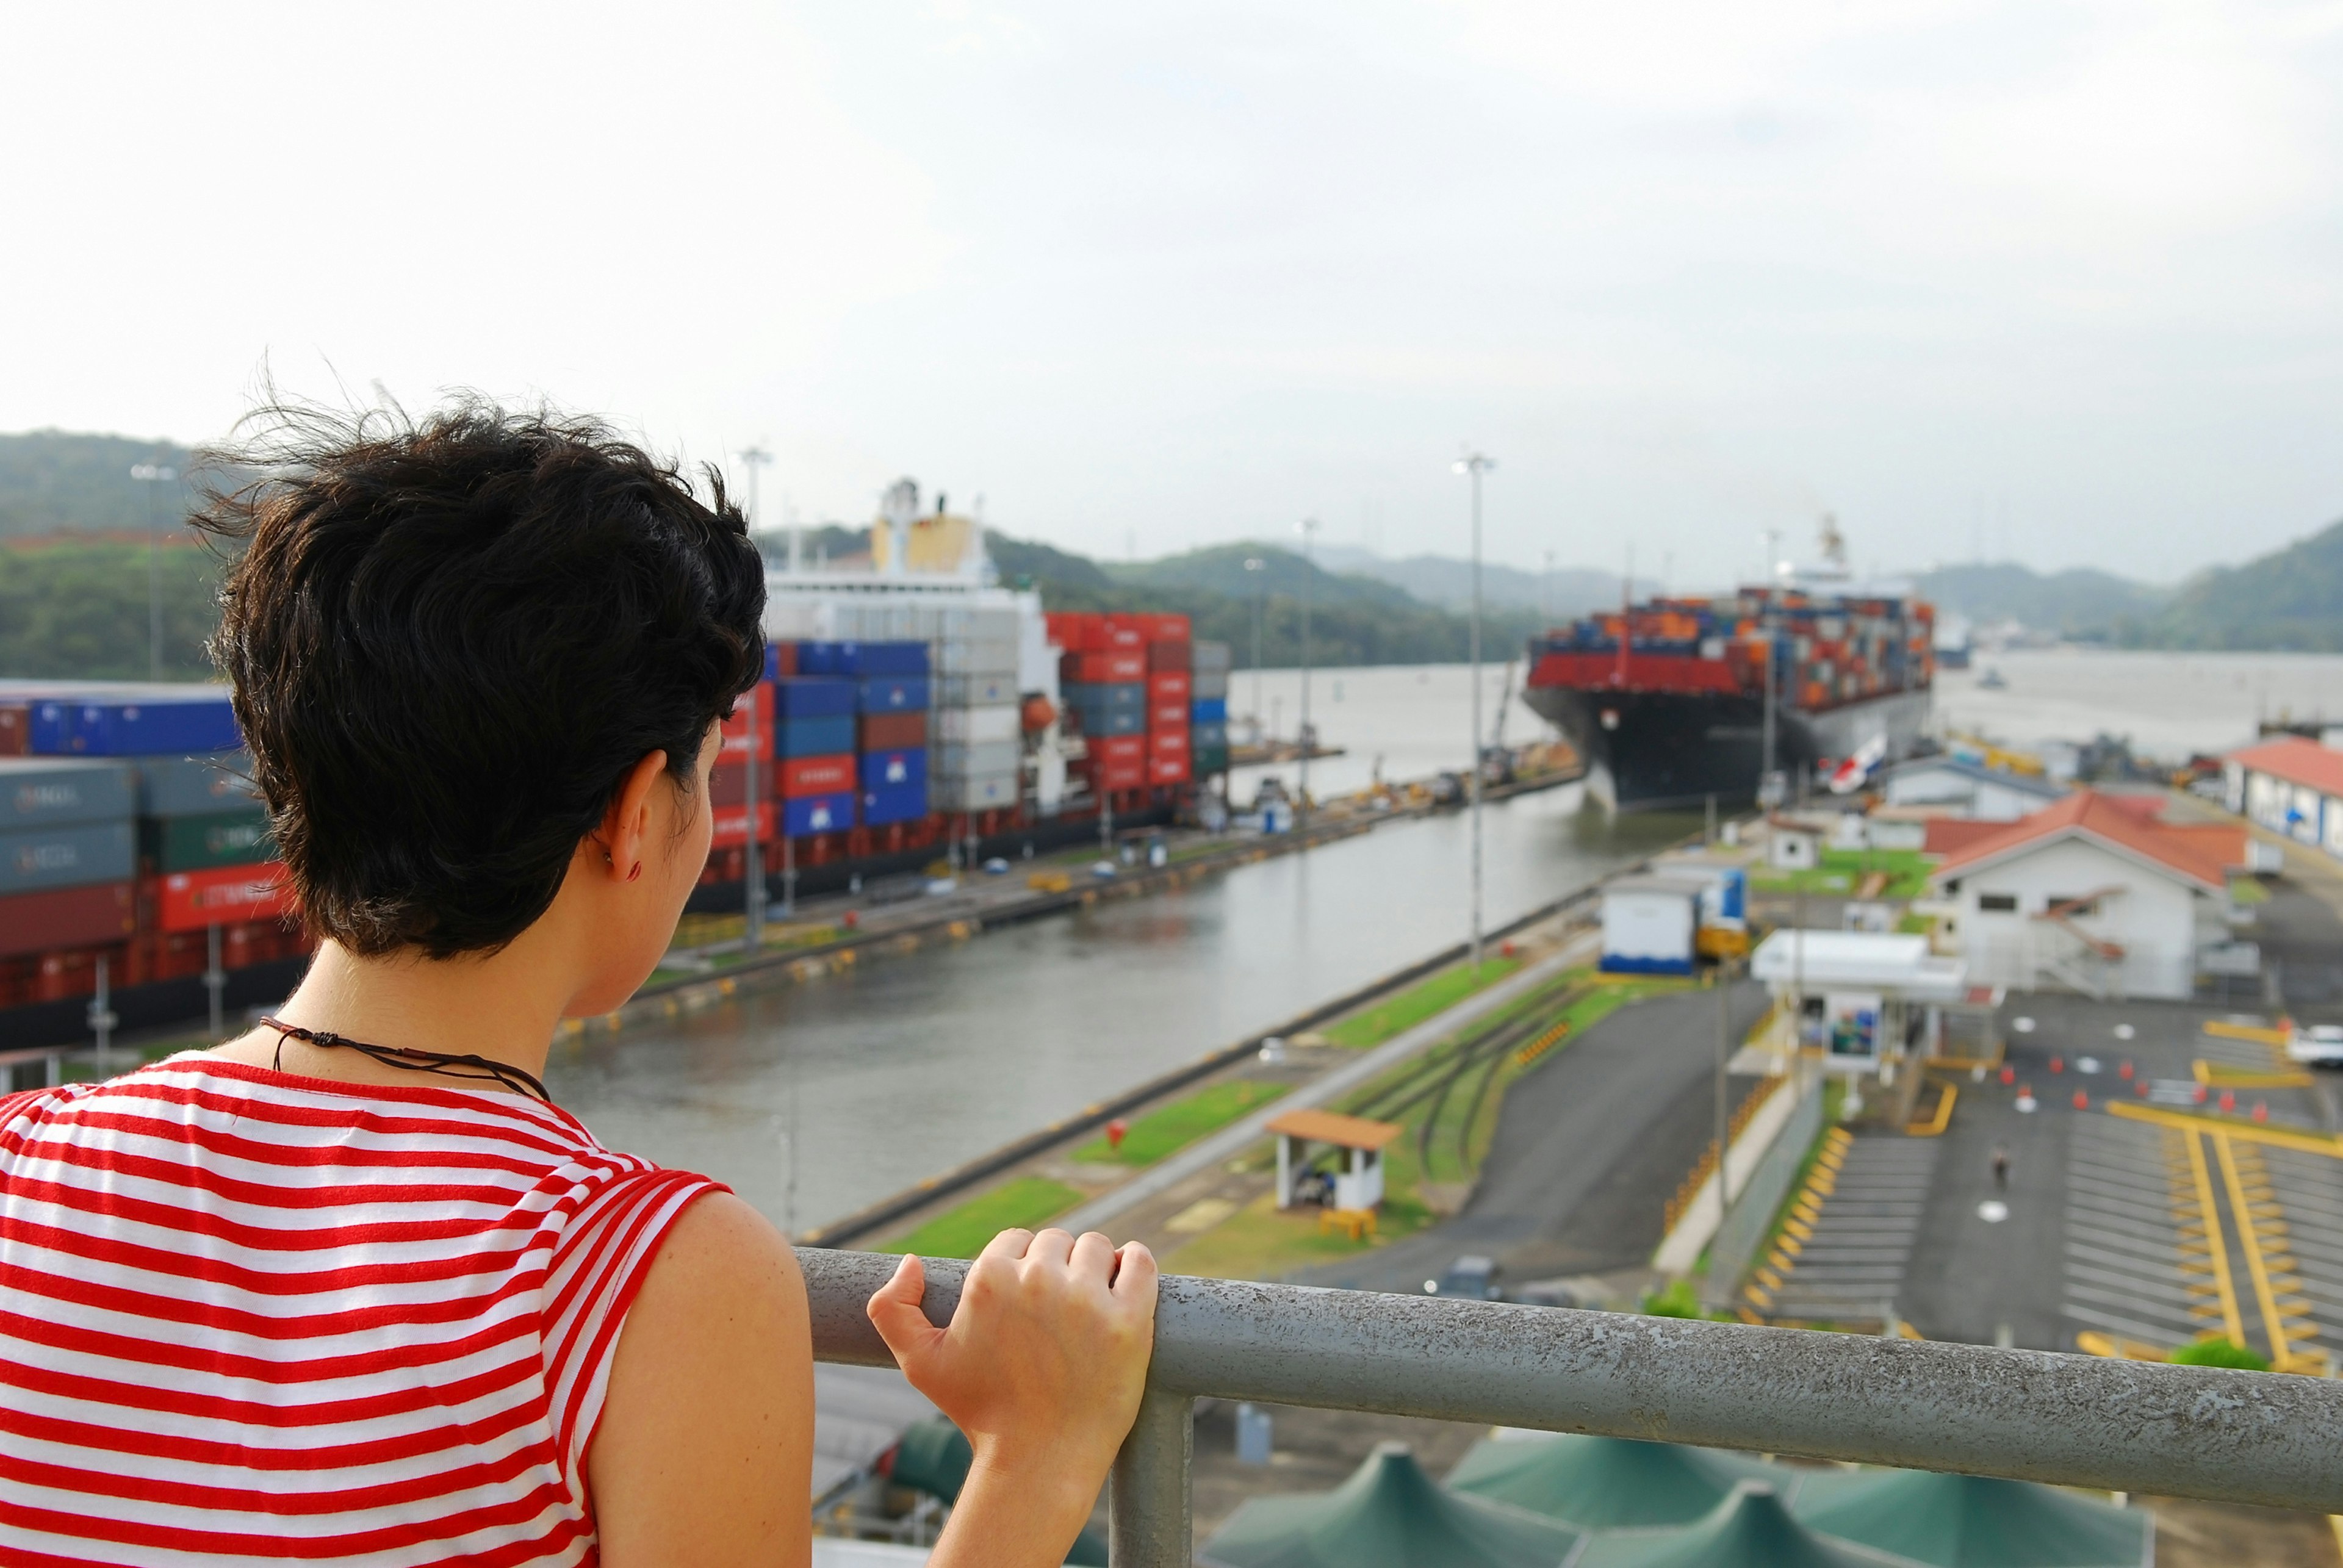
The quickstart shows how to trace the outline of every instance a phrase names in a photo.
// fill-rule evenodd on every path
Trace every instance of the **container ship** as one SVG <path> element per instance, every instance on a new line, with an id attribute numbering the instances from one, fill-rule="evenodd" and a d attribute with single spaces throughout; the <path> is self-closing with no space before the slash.
<path id="1" fill-rule="evenodd" d="M 1184 615 L 1049 614 L 1037 594 L 998 586 L 972 522 L 941 514 L 915 518 L 900 485 L 878 529 L 868 569 L 774 569 L 769 578 L 767 675 L 727 719 L 711 787 L 715 839 L 691 907 L 723 913 L 742 909 L 753 834 L 771 901 L 918 876 L 940 859 L 958 866 L 1169 820 L 1192 809 L 1198 782 L 1227 770 L 1228 647 L 1193 639 Z M 44 1072 L 45 1050 L 88 1043 L 97 1028 L 234 1027 L 245 1009 L 283 1000 L 313 948 L 290 903 L 224 687 L 0 681 L 0 1064 L 16 1076 Z"/>
<path id="2" fill-rule="evenodd" d="M 1530 640 L 1524 701 L 1559 729 L 1588 762 L 1590 790 L 1617 810 L 1697 809 L 1711 798 L 1728 804 L 1757 798 L 1769 764 L 1791 779 L 1854 758 L 1890 762 L 1910 754 L 1926 726 L 1935 665 L 1935 611 L 1901 584 L 1853 584 L 1836 528 L 1825 523 L 1821 567 L 1781 571 L 1779 581 L 1717 598 L 1664 597 L 1578 620 Z"/>

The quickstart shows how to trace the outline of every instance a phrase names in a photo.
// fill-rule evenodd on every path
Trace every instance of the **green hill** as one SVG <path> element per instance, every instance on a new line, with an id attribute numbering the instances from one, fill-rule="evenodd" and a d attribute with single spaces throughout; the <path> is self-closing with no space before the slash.
<path id="1" fill-rule="evenodd" d="M 2170 589 L 2145 585 L 2091 568 L 2075 568 L 2044 575 L 2021 565 L 2006 562 L 1941 567 L 1916 577 L 1915 588 L 1940 608 L 1981 622 L 2016 620 L 2031 628 L 2054 631 L 2071 638 L 2103 641 L 2118 636 L 2118 628 L 2156 614 L 2173 596 Z"/>
<path id="2" fill-rule="evenodd" d="M 2192 578 L 2159 608 L 2117 627 L 2117 638 L 2132 646 L 2177 648 L 2343 652 L 2343 520 L 2317 534 L 2239 567 L 2212 569 Z"/>
<path id="3" fill-rule="evenodd" d="M 145 533 L 152 526 L 172 534 L 194 499 L 185 477 L 170 482 L 140 481 L 130 475 L 134 465 L 157 465 L 186 476 L 192 458 L 187 449 L 169 442 L 45 430 L 0 437 L 0 538 L 73 533 L 92 534 Z"/>

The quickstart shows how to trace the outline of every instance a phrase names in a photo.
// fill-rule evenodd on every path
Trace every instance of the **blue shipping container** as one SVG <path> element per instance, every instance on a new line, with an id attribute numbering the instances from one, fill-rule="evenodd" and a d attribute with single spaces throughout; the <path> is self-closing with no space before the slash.
<path id="1" fill-rule="evenodd" d="M 1190 730 L 1190 739 L 1192 749 L 1200 751 L 1208 749 L 1225 749 L 1227 745 L 1226 724 L 1198 721 L 1192 724 Z"/>
<path id="2" fill-rule="evenodd" d="M 225 694 L 186 699 L 147 699 L 83 701 L 74 712 L 64 749 L 76 754 L 116 757 L 229 750 L 242 744 L 229 701 Z M 37 718 L 33 729 L 36 737 L 41 729 Z"/>
<path id="3" fill-rule="evenodd" d="M 1096 737 L 1111 737 L 1144 733 L 1146 715 L 1142 709 L 1107 712 L 1080 711 L 1081 728 L 1085 735 Z"/>
<path id="4" fill-rule="evenodd" d="M 0 828 L 16 829 L 121 819 L 131 817 L 135 804 L 133 769 L 114 761 L 45 757 L 0 759 Z"/>
<path id="5" fill-rule="evenodd" d="M 928 767 L 928 757 L 925 749 L 908 749 L 863 754 L 860 762 L 860 781 L 866 791 L 885 789 L 913 784 L 924 787 Z"/>
<path id="6" fill-rule="evenodd" d="M 775 683 L 774 694 L 776 715 L 784 719 L 792 719 L 851 715 L 856 711 L 859 692 L 855 682 L 847 678 L 783 678 Z"/>
<path id="7" fill-rule="evenodd" d="M 783 800 L 783 832 L 791 839 L 844 829 L 854 825 L 857 796 L 852 790 Z"/>
<path id="8" fill-rule="evenodd" d="M 808 641 L 798 644 L 798 668 L 802 674 L 842 676 L 926 676 L 930 670 L 928 644 L 915 641 Z"/>
<path id="9" fill-rule="evenodd" d="M 926 782 L 922 779 L 919 782 L 865 790 L 862 799 L 862 819 L 865 825 L 878 827 L 918 819 L 928 815 L 929 800 Z"/>
<path id="10" fill-rule="evenodd" d="M 127 818 L 116 821 L 0 833 L 0 895 L 128 880 L 135 875 L 136 860 L 133 824 Z"/>
<path id="11" fill-rule="evenodd" d="M 1144 682 L 1101 684 L 1073 683 L 1063 688 L 1067 704 L 1078 710 L 1098 709 L 1143 711 L 1147 705 L 1147 689 Z"/>
<path id="12" fill-rule="evenodd" d="M 1227 702 L 1225 698 L 1196 699 L 1192 705 L 1192 721 L 1194 725 L 1224 724 L 1227 718 Z"/>
<path id="13" fill-rule="evenodd" d="M 788 719 L 776 727 L 776 755 L 784 759 L 838 755 L 854 751 L 856 719 L 850 715 Z"/>
<path id="14" fill-rule="evenodd" d="M 880 676 L 863 678 L 860 689 L 860 712 L 867 713 L 924 711 L 930 707 L 930 684 L 923 676 Z"/>

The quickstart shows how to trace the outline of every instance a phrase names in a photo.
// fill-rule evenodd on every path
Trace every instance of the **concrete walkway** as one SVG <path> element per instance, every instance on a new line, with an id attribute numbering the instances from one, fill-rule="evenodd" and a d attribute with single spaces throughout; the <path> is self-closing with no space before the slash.
<path id="1" fill-rule="evenodd" d="M 1156 1164 L 1052 1223 L 1074 1233 L 1101 1229 L 1117 1216 L 1204 1171 L 1232 1160 L 1265 1136 L 1268 1122 L 1289 1110 L 1325 1104 L 1481 1019 L 1498 1011 L 1570 969 L 1592 961 L 1599 940 L 1597 932 L 1574 938 L 1556 951 L 1342 1065 Z"/>

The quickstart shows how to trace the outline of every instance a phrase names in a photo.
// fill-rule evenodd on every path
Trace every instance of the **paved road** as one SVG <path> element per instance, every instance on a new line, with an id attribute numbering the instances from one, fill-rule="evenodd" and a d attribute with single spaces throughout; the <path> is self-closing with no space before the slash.
<path id="1" fill-rule="evenodd" d="M 1604 1272 L 1643 1265 L 1662 1239 L 1664 1205 L 1713 1135 L 1713 1078 L 1717 1040 L 1717 1006 L 1713 992 L 1659 997 L 1615 1012 L 1516 1081 L 1506 1095 L 1494 1140 L 1474 1192 L 1461 1214 L 1425 1231 L 1309 1276 L 1311 1282 L 1375 1290 L 1416 1291 L 1460 1253 L 1494 1255 L 1513 1281 Z M 1745 982 L 1733 990 L 1731 1027 L 1737 1040 L 1754 1025 L 1765 1006 L 1764 988 Z M 1754 1080 L 1735 1079 L 1735 1093 L 1745 1092 Z"/>

